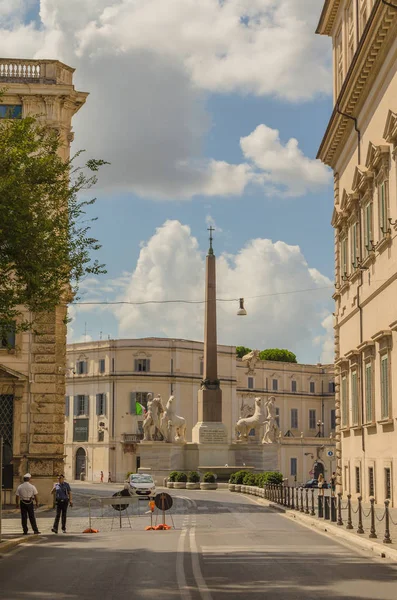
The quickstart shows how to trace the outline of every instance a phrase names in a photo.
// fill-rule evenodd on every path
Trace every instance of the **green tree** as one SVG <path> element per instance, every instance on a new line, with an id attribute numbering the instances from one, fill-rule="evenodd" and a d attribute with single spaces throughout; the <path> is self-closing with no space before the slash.
<path id="1" fill-rule="evenodd" d="M 19 329 L 28 329 L 33 324 L 23 317 L 22 307 L 26 307 L 33 314 L 52 310 L 62 301 L 70 301 L 78 290 L 79 284 L 84 275 L 106 273 L 104 266 L 91 258 L 91 252 L 100 249 L 98 241 L 90 236 L 90 222 L 94 220 L 86 218 L 86 208 L 94 203 L 95 199 L 82 199 L 81 195 L 97 182 L 96 171 L 106 162 L 99 160 L 90 160 L 82 167 L 74 166 L 79 153 L 69 161 L 63 161 L 58 152 L 62 143 L 56 130 L 43 125 L 33 116 L 21 119 L 3 119 L 0 123 L 0 324 L 3 334 L 11 329 L 17 319 Z"/>
<path id="2" fill-rule="evenodd" d="M 262 360 L 276 361 L 283 362 L 297 363 L 296 355 L 292 352 L 288 350 L 284 349 L 280 349 L 274 348 L 276 349 L 268 349 L 264 350 L 259 353 L 259 358 Z"/>
<path id="3" fill-rule="evenodd" d="M 249 348 L 242 346 L 237 346 L 236 349 L 236 355 L 238 358 L 242 358 L 247 354 L 251 352 L 251 348 Z"/>

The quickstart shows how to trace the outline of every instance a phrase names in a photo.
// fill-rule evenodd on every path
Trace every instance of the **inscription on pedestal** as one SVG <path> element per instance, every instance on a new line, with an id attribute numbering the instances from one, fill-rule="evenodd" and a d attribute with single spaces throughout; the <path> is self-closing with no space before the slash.
<path id="1" fill-rule="evenodd" d="M 200 439 L 200 443 L 209 444 L 227 444 L 227 433 L 225 429 L 218 428 L 214 427 L 201 427 L 199 433 Z"/>

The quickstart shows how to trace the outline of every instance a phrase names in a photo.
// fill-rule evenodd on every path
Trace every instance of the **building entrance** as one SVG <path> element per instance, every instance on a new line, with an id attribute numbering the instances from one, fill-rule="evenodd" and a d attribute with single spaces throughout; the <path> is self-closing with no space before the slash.
<path id="1" fill-rule="evenodd" d="M 75 479 L 78 480 L 83 479 L 82 475 L 86 476 L 86 452 L 83 448 L 79 448 L 76 453 L 75 464 Z"/>
<path id="2" fill-rule="evenodd" d="M 13 431 L 14 409 L 14 395 L 0 395 L 0 437 L 3 437 L 3 465 L 8 465 L 11 463 L 13 456 Z"/>

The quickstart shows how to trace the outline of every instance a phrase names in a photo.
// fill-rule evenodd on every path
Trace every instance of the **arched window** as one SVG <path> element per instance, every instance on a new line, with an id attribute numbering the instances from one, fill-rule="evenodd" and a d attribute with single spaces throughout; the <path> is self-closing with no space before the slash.
<path id="1" fill-rule="evenodd" d="M 86 452 L 83 448 L 79 447 L 76 453 L 75 462 L 75 478 L 76 480 L 80 480 L 82 474 L 86 475 Z"/>

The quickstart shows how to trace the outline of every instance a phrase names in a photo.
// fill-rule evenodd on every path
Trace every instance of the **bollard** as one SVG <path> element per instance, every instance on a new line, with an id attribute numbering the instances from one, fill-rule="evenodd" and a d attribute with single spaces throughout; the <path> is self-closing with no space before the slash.
<path id="1" fill-rule="evenodd" d="M 308 495 L 309 491 L 307 487 L 305 490 L 305 514 L 309 514 L 309 508 Z"/>
<path id="2" fill-rule="evenodd" d="M 336 504 L 336 500 L 335 496 L 331 496 L 331 521 L 333 522 L 337 522 L 337 515 Z"/>
<path id="3" fill-rule="evenodd" d="M 349 530 L 353 529 L 352 521 L 351 504 L 351 494 L 349 494 L 347 495 L 348 503 L 348 507 L 347 505 L 348 513 L 346 529 L 350 529 Z"/>
<path id="4" fill-rule="evenodd" d="M 324 500 L 324 519 L 326 520 L 330 520 L 330 507 L 329 496 L 325 496 L 325 495 L 323 496 Z"/>
<path id="5" fill-rule="evenodd" d="M 288 486 L 287 493 L 287 504 L 288 508 L 291 508 L 290 495 L 291 490 L 290 486 Z"/>
<path id="6" fill-rule="evenodd" d="M 385 500 L 385 532 L 383 542 L 385 544 L 391 544 L 392 542 L 390 535 L 390 524 L 389 505 L 390 501 L 389 500 Z"/>
<path id="7" fill-rule="evenodd" d="M 280 484 L 279 489 L 279 504 L 283 505 L 284 503 L 284 488 L 282 484 Z"/>
<path id="8" fill-rule="evenodd" d="M 342 494 L 340 491 L 338 494 L 338 512 L 337 525 L 339 526 L 343 526 L 342 513 Z"/>
<path id="9" fill-rule="evenodd" d="M 303 493 L 303 489 L 301 486 L 300 491 L 300 512 L 304 513 L 304 506 Z"/>
<path id="10" fill-rule="evenodd" d="M 314 501 L 314 488 L 311 488 L 311 509 L 310 514 L 313 516 L 315 516 Z"/>
<path id="11" fill-rule="evenodd" d="M 375 501 L 375 498 L 371 497 L 370 499 L 371 507 L 371 514 L 370 512 L 371 518 L 371 524 L 369 538 L 373 539 L 377 539 L 376 531 L 375 526 L 375 509 L 374 505 Z"/>
<path id="12" fill-rule="evenodd" d="M 298 511 L 300 510 L 299 503 L 299 488 L 296 488 L 296 510 Z"/>
<path id="13" fill-rule="evenodd" d="M 360 496 L 359 495 L 357 499 L 358 501 L 358 526 L 357 533 L 360 534 L 364 534 L 364 532 L 362 520 L 362 497 Z"/>
<path id="14" fill-rule="evenodd" d="M 319 518 L 323 518 L 324 514 L 323 509 L 323 496 L 318 495 L 318 516 Z"/>
<path id="15" fill-rule="evenodd" d="M 291 509 L 295 510 L 295 489 L 293 486 L 291 489 Z"/>

